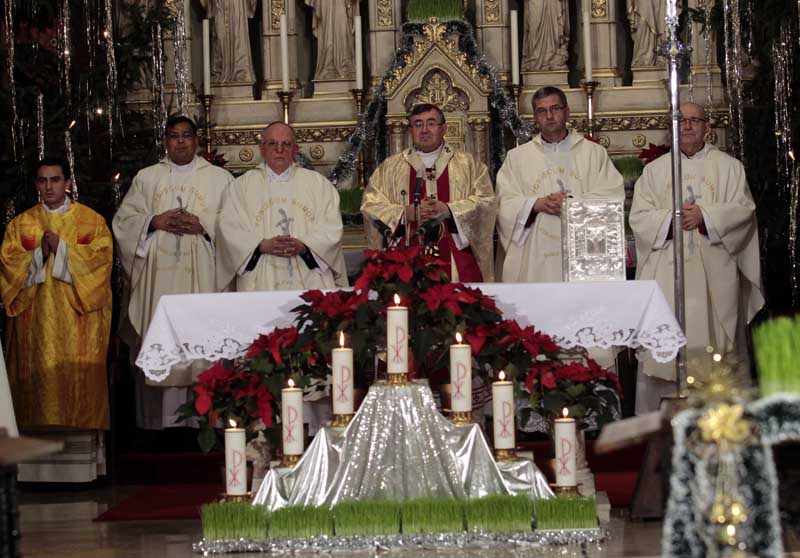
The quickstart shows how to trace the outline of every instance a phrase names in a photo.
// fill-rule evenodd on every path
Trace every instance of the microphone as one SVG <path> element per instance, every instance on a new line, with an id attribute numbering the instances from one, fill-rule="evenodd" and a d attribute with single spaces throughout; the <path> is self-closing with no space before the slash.
<path id="1" fill-rule="evenodd" d="M 369 221 L 385 239 L 389 239 L 393 236 L 393 232 L 390 227 L 380 220 L 371 216 L 367 216 Z"/>
<path id="2" fill-rule="evenodd" d="M 416 234 L 423 239 L 427 237 L 428 233 L 432 232 L 438 229 L 440 225 L 444 222 L 447 216 L 444 214 L 438 216 L 419 225 L 416 230 Z"/>

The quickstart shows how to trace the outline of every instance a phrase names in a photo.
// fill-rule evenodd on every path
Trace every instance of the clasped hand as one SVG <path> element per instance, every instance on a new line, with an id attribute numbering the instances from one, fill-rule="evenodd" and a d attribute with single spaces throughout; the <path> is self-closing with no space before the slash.
<path id="1" fill-rule="evenodd" d="M 424 222 L 435 219 L 438 217 L 448 214 L 449 210 L 447 204 L 435 198 L 425 198 L 420 203 L 420 220 Z M 407 220 L 412 222 L 416 220 L 415 209 L 414 204 L 411 204 L 406 207 L 406 216 Z"/>
<path id="2" fill-rule="evenodd" d="M 181 208 L 173 208 L 153 217 L 151 223 L 151 227 L 156 230 L 162 230 L 179 236 L 193 234 L 191 235 L 203 234 L 205 231 L 197 216 Z"/>
<path id="3" fill-rule="evenodd" d="M 52 252 L 53 255 L 57 252 L 59 241 L 59 236 L 55 233 L 51 231 L 45 231 L 42 237 L 41 241 L 40 246 L 42 250 L 43 258 L 46 260 Z"/>
<path id="4" fill-rule="evenodd" d="M 298 255 L 305 249 L 305 245 L 299 240 L 287 235 L 280 235 L 267 239 L 263 239 L 259 246 L 260 253 L 282 257 L 293 257 Z"/>
<path id="5" fill-rule="evenodd" d="M 685 202 L 682 208 L 682 229 L 688 231 L 696 229 L 702 225 L 704 221 L 704 219 L 701 207 L 694 202 Z"/>
<path id="6" fill-rule="evenodd" d="M 543 197 L 538 198 L 534 203 L 533 210 L 538 213 L 542 213 L 559 216 L 561 212 L 561 207 L 563 200 L 567 198 L 567 194 L 560 192 L 555 192 Z"/>

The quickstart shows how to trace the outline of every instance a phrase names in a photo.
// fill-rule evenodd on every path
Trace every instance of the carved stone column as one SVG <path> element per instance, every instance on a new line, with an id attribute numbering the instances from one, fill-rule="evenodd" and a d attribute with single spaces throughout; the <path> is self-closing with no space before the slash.
<path id="1" fill-rule="evenodd" d="M 622 27 L 617 18 L 617 2 L 613 0 L 590 0 L 591 6 L 591 24 L 593 79 L 600 82 L 602 86 L 622 86 L 622 73 L 619 69 L 624 60 L 620 62 L 620 58 L 625 56 L 621 46 L 624 39 L 622 32 Z M 581 12 L 579 8 L 577 15 L 580 22 Z M 582 38 L 582 34 L 578 34 L 579 42 Z M 581 57 L 583 51 L 581 46 L 579 50 Z M 585 78 L 581 70 L 581 79 Z M 583 61 L 579 67 L 583 69 Z"/>
<path id="2" fill-rule="evenodd" d="M 396 154 L 402 151 L 405 147 L 407 125 L 406 121 L 398 120 L 396 121 L 392 121 L 388 123 L 390 136 L 389 143 L 390 155 Z"/>
<path id="3" fill-rule="evenodd" d="M 476 0 L 475 4 L 476 26 L 476 37 L 479 47 L 486 56 L 489 63 L 497 68 L 501 79 L 510 81 L 511 64 L 509 22 L 509 11 L 508 0 Z"/>
<path id="4" fill-rule="evenodd" d="M 283 12 L 287 13 L 288 36 L 289 51 L 288 56 L 290 89 L 297 89 L 298 81 L 297 25 L 296 2 L 289 0 L 262 0 L 262 40 L 264 75 L 263 90 L 277 91 L 281 89 L 281 79 L 280 16 Z"/>
<path id="5" fill-rule="evenodd" d="M 483 162 L 488 165 L 489 161 L 487 147 L 487 133 L 490 120 L 486 117 L 477 117 L 469 119 L 468 123 L 471 131 L 472 139 L 472 153 L 476 159 Z"/>
<path id="6" fill-rule="evenodd" d="M 372 82 L 379 81 L 391 61 L 398 44 L 402 22 L 402 0 L 370 0 L 369 9 L 369 73 Z M 371 84 L 366 84 L 368 89 Z"/>

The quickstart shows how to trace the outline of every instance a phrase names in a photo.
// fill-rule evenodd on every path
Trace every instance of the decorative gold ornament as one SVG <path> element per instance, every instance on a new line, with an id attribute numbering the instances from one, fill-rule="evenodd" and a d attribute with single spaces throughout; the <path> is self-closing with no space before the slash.
<path id="1" fill-rule="evenodd" d="M 470 118 L 468 121 L 470 128 L 473 132 L 485 132 L 487 129 L 490 122 L 490 118 Z"/>
<path id="2" fill-rule="evenodd" d="M 346 428 L 350 423 L 355 415 L 353 414 L 335 414 L 331 422 L 331 426 L 337 428 Z"/>
<path id="3" fill-rule="evenodd" d="M 687 364 L 688 369 L 686 395 L 692 400 L 707 405 L 751 398 L 753 391 L 749 376 L 749 372 L 741 367 L 737 356 L 734 352 L 723 355 L 715 352 L 714 348 L 709 346 L 703 354 L 696 354 L 690 358 Z"/>
<path id="4" fill-rule="evenodd" d="M 377 28 L 389 28 L 393 27 L 393 11 L 392 0 L 377 0 Z"/>
<path id="5" fill-rule="evenodd" d="M 423 33 L 429 42 L 434 43 L 440 42 L 444 38 L 446 31 L 446 25 L 440 21 L 438 17 L 431 17 L 426 24 L 423 25 Z"/>
<path id="6" fill-rule="evenodd" d="M 394 386 L 402 386 L 410 384 L 407 373 L 390 373 L 386 376 L 388 376 L 387 383 Z"/>
<path id="7" fill-rule="evenodd" d="M 271 0 L 271 28 L 276 31 L 280 31 L 280 16 L 286 12 L 286 0 Z"/>
<path id="8" fill-rule="evenodd" d="M 295 467 L 299 461 L 302 455 L 283 455 L 280 464 L 281 467 Z"/>
<path id="9" fill-rule="evenodd" d="M 703 440 L 717 444 L 721 449 L 731 445 L 739 445 L 747 442 L 752 434 L 750 422 L 744 416 L 744 407 L 740 404 L 731 405 L 723 403 L 708 410 L 704 416 L 700 418 L 698 422 Z"/>
<path id="10" fill-rule="evenodd" d="M 451 411 L 449 417 L 450 422 L 456 425 L 464 425 L 473 424 L 474 422 L 471 412 L 467 411 Z"/>
<path id="11" fill-rule="evenodd" d="M 610 138 L 606 135 L 598 135 L 597 138 L 598 143 L 608 150 L 609 145 L 610 146 L 611 142 Z"/>
<path id="12" fill-rule="evenodd" d="M 603 18 L 607 17 L 607 0 L 592 0 L 592 18 Z"/>
<path id="13" fill-rule="evenodd" d="M 460 89 L 453 86 L 451 77 L 445 71 L 436 69 L 429 73 L 423 80 L 422 88 L 414 94 L 414 101 L 412 105 L 427 103 L 435 105 L 445 112 L 466 111 L 469 109 L 469 103 L 467 95 Z"/>
<path id="14" fill-rule="evenodd" d="M 238 156 L 241 161 L 246 163 L 252 161 L 254 157 L 254 153 L 253 150 L 247 147 L 243 147 L 239 152 Z"/>
<path id="15" fill-rule="evenodd" d="M 309 150 L 310 157 L 315 160 L 319 160 L 323 158 L 325 154 L 324 148 L 320 145 L 313 145 Z"/>
<path id="16" fill-rule="evenodd" d="M 177 0 L 164 0 L 163 5 L 164 8 L 168 14 L 170 18 L 176 18 L 179 16 L 179 12 L 181 3 Z"/>
<path id="17" fill-rule="evenodd" d="M 343 127 L 311 128 L 295 128 L 295 133 L 298 143 L 311 143 L 347 141 L 354 131 L 354 127 Z M 212 139 L 215 146 L 257 145 L 260 141 L 260 130 L 240 130 L 232 131 L 212 131 Z"/>
<path id="18" fill-rule="evenodd" d="M 484 21 L 488 23 L 495 23 L 500 21 L 500 0 L 484 0 Z"/>
<path id="19" fill-rule="evenodd" d="M 498 462 L 506 462 L 513 461 L 517 459 L 517 455 L 514 449 L 495 449 L 495 460 Z"/>
<path id="20" fill-rule="evenodd" d="M 637 148 L 644 148 L 647 144 L 647 140 L 645 134 L 635 134 L 632 138 L 632 145 Z"/>

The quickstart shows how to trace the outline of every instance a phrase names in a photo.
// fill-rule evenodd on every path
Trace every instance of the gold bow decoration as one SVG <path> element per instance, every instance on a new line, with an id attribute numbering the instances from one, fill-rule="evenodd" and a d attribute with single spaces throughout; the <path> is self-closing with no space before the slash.
<path id="1" fill-rule="evenodd" d="M 744 416 L 744 405 L 723 403 L 709 409 L 698 421 L 703 441 L 716 443 L 722 449 L 730 445 L 739 445 L 748 442 L 752 435 L 750 422 Z"/>

